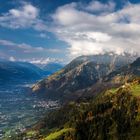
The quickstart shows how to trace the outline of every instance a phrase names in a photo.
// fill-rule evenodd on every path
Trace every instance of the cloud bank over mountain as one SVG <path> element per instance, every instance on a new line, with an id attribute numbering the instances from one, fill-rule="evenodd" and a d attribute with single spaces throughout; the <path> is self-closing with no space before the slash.
<path id="1" fill-rule="evenodd" d="M 54 20 L 56 27 L 53 31 L 58 37 L 60 39 L 68 43 L 70 47 L 69 48 L 70 54 L 73 56 L 93 54 L 95 54 L 112 51 L 118 54 L 122 53 L 125 51 L 131 53 L 136 53 L 134 52 L 140 53 L 139 44 L 140 46 L 140 38 L 139 40 L 140 32 L 140 4 L 134 5 L 136 4 L 126 3 L 122 9 L 116 10 L 115 7 L 115 3 L 111 2 L 111 1 L 106 4 L 101 3 L 97 1 L 92 1 L 92 2 L 86 5 L 82 5 L 78 3 L 74 3 L 68 4 L 58 8 L 53 16 L 52 16 Z"/>
<path id="2" fill-rule="evenodd" d="M 35 60 L 37 62 L 51 58 L 51 60 L 60 59 L 60 60 L 69 61 L 75 57 L 82 55 L 87 55 L 103 53 L 110 52 L 114 52 L 117 54 L 123 54 L 124 52 L 135 53 L 140 54 L 140 38 L 139 40 L 140 32 L 140 3 L 132 3 L 126 0 L 121 8 L 117 8 L 117 1 L 108 1 L 103 3 L 96 0 L 91 0 L 93 1 L 85 2 L 80 1 L 76 2 L 72 2 L 56 6 L 56 7 L 52 12 L 45 13 L 40 6 L 36 4 L 32 1 L 30 3 L 26 1 L 19 2 L 19 4 L 12 8 L 9 8 L 7 11 L 0 13 L 0 27 L 7 32 L 13 34 L 13 30 L 16 34 L 13 36 L 18 36 L 14 40 L 8 39 L 2 35 L 4 31 L 0 31 L 0 51 L 1 57 L 8 58 L 14 57 L 16 61 L 17 60 L 26 59 L 31 61 Z M 30 38 L 26 37 L 27 34 Z M 44 6 L 45 10 L 46 8 L 45 4 Z M 17 54 L 13 53 L 17 51 Z"/>

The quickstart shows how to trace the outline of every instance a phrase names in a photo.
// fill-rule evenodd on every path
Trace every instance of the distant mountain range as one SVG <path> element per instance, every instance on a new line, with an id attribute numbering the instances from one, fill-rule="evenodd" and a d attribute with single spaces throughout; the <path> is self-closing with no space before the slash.
<path id="1" fill-rule="evenodd" d="M 52 74 L 59 70 L 63 68 L 64 66 L 58 63 L 51 62 L 51 63 L 46 64 L 42 69 L 48 73 L 48 74 Z"/>
<path id="2" fill-rule="evenodd" d="M 94 85 L 95 84 L 100 82 L 104 80 L 104 77 L 117 70 L 128 65 L 133 62 L 136 58 L 137 57 L 133 56 L 127 54 L 123 55 L 105 54 L 103 55 L 95 55 L 85 56 L 81 56 L 75 59 L 67 65 L 62 69 L 50 76 L 34 85 L 32 88 L 32 90 L 34 93 L 38 93 L 43 94 L 48 96 L 46 97 L 56 97 L 54 98 L 64 97 L 68 95 L 70 95 L 79 90 L 85 89 Z"/>
<path id="3" fill-rule="evenodd" d="M 0 63 L 0 83 L 10 83 L 8 82 L 15 83 L 13 82 L 17 83 L 25 81 L 30 81 L 39 79 L 44 75 L 44 71 L 39 68 L 36 66 L 32 64 L 25 62 L 14 62 L 1 60 Z"/>
<path id="4" fill-rule="evenodd" d="M 59 64 L 49 64 L 43 69 L 42 69 L 35 65 L 27 62 L 15 62 L 4 60 L 0 60 L 0 83 L 4 84 L 7 83 L 11 83 L 13 84 L 32 81 L 38 80 L 44 77 L 46 77 L 51 74 L 58 70 L 59 70 L 60 66 Z M 52 72 L 51 70 L 52 68 Z"/>

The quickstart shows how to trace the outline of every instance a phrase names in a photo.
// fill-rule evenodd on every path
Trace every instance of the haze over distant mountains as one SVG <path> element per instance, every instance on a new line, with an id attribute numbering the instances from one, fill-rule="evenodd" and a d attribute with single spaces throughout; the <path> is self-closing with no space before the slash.
<path id="1" fill-rule="evenodd" d="M 7 61 L 1 60 L 0 63 L 0 83 L 1 83 L 18 82 L 16 83 L 24 81 L 26 81 L 24 82 L 29 81 L 36 80 L 42 77 L 44 73 L 43 70 L 42 70 L 36 66 L 32 64 L 25 62 L 17 62 Z"/>
<path id="2" fill-rule="evenodd" d="M 63 65 L 58 63 L 52 62 L 47 64 L 42 68 L 42 69 L 50 74 L 52 74 L 57 71 L 63 68 Z"/>
<path id="3" fill-rule="evenodd" d="M 58 64 L 52 64 L 54 63 L 46 65 L 44 69 L 40 68 L 37 66 L 33 64 L 26 62 L 18 62 L 3 60 L 1 58 L 0 63 L 0 83 L 10 83 L 8 82 L 13 83 L 19 83 L 33 81 L 38 80 L 44 77 L 46 77 L 51 74 L 58 70 L 59 70 L 60 66 L 62 69 L 62 66 Z"/>

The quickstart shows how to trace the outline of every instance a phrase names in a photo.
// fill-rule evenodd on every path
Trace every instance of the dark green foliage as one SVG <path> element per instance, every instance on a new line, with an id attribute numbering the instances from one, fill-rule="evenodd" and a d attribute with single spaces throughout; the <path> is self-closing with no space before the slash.
<path id="1" fill-rule="evenodd" d="M 76 134 L 77 140 L 109 140 L 115 137 L 115 139 L 122 140 L 127 140 L 130 138 L 128 137 L 131 132 L 131 129 L 133 125 L 133 123 L 137 114 L 136 110 L 137 110 L 138 107 L 136 98 L 133 97 L 129 91 L 129 90 L 120 89 L 117 94 L 118 95 L 112 95 L 112 97 L 108 96 L 104 97 L 104 99 L 95 102 L 91 110 L 79 115 L 76 122 Z M 113 130 L 110 129 L 113 128 Z"/>

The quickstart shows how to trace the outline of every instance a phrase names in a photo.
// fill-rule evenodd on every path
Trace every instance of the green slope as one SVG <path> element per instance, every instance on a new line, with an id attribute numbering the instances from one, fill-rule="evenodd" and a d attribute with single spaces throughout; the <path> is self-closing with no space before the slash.
<path id="1" fill-rule="evenodd" d="M 140 93 L 140 83 L 138 79 L 130 83 L 127 83 L 119 88 L 115 88 L 108 90 L 104 93 L 102 93 L 95 98 L 97 99 L 93 99 L 83 102 L 72 102 L 55 111 L 50 113 L 46 118 L 35 126 L 31 131 L 32 133 L 28 132 L 24 133 L 24 137 L 29 139 L 29 133 L 31 138 L 35 138 L 41 140 L 139 140 L 140 138 L 140 99 L 139 101 Z M 19 139 L 23 137 L 23 133 L 22 136 L 19 136 Z M 39 126 L 44 123 L 45 125 Z M 33 134 L 33 137 L 30 135 Z"/>

